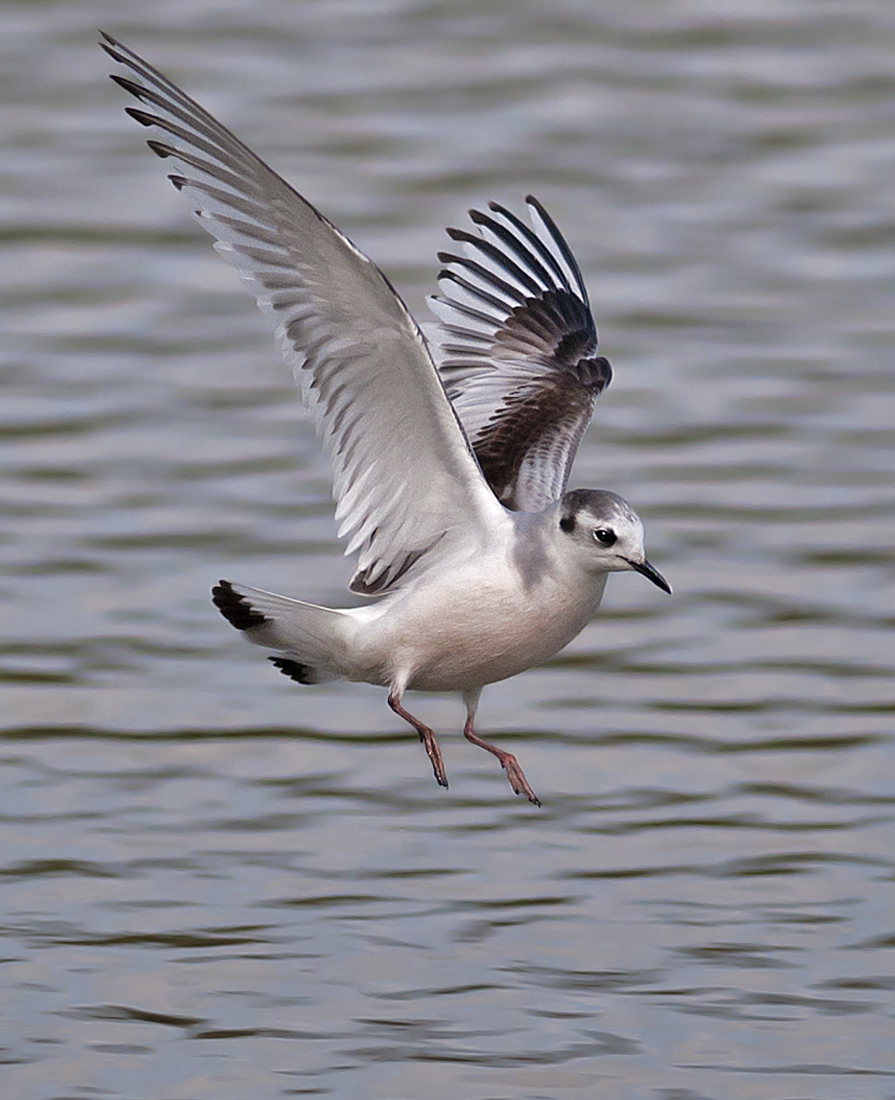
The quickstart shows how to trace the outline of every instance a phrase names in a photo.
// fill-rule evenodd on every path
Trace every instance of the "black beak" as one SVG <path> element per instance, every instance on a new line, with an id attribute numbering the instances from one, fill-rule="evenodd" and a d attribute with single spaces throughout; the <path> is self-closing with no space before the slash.
<path id="1" fill-rule="evenodd" d="M 662 576 L 645 558 L 642 564 L 628 560 L 632 568 L 646 577 L 656 585 L 670 595 L 672 590 L 669 584 Z"/>

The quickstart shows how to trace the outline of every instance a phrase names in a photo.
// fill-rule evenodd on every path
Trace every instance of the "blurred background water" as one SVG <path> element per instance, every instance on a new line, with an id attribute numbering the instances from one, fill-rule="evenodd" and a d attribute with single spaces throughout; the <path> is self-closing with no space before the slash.
<path id="1" fill-rule="evenodd" d="M 2 279 L 2 647 L 0 924 L 7 1019 L 0 1038 L 8 1096 L 264 1100 L 269 1097 L 742 1100 L 895 1098 L 893 831 L 893 276 L 895 272 L 895 8 L 873 0 L 633 0 L 625 5 L 593 0 L 142 0 L 0 3 Z M 515 800 L 492 758 L 463 742 L 458 698 L 418 697 L 414 709 L 440 731 L 452 789 L 438 790 L 420 745 L 369 686 L 298 687 L 277 674 L 211 608 L 207 589 L 222 576 L 326 603 L 341 602 L 350 567 L 334 537 L 327 467 L 261 316 L 166 180 L 95 42 L 97 26 L 123 39 L 198 97 L 378 260 L 422 320 L 448 224 L 464 224 L 466 207 L 537 194 L 564 229 L 580 258 L 614 375 L 571 479 L 623 493 L 646 519 L 649 555 L 676 588 L 670 599 L 634 575 L 611 578 L 602 614 L 562 656 L 483 695 L 480 728 L 517 753 L 545 809 Z"/>

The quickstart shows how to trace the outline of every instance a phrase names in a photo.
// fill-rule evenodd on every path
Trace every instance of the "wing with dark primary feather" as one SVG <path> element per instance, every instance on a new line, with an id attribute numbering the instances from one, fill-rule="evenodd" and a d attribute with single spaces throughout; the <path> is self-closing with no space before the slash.
<path id="1" fill-rule="evenodd" d="M 171 181 L 190 198 L 202 226 L 216 239 L 215 247 L 253 291 L 295 373 L 332 463 L 340 534 L 349 538 L 347 551 L 360 553 L 352 589 L 369 595 L 387 591 L 453 548 L 488 539 L 505 520 L 505 513 L 486 484 L 463 436 L 421 333 L 383 273 L 333 225 L 209 113 L 129 48 L 104 34 L 103 49 L 130 72 L 112 78 L 141 104 L 127 109 L 132 118 L 155 133 L 149 148 L 178 168 Z"/>
<path id="2" fill-rule="evenodd" d="M 491 213 L 469 212 L 480 234 L 455 229 L 447 230 L 452 239 L 463 245 L 464 254 L 438 253 L 445 268 L 439 275 L 440 294 L 429 301 L 440 322 L 438 370 L 489 484 L 505 506 L 516 511 L 540 511 L 562 495 L 579 443 L 592 415 L 595 400 L 612 379 L 609 362 L 597 353 L 597 333 L 580 270 L 557 226 L 537 200 L 528 195 L 532 227 L 495 202 L 488 205 Z"/>

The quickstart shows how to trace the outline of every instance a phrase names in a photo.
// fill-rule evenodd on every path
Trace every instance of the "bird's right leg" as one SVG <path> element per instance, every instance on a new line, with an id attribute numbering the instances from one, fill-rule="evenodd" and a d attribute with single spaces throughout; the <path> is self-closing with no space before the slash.
<path id="1" fill-rule="evenodd" d="M 467 709 L 467 716 L 464 728 L 464 736 L 473 744 L 484 749 L 497 757 L 507 776 L 509 782 L 515 794 L 524 794 L 532 804 L 540 808 L 542 804 L 530 786 L 514 755 L 485 741 L 476 734 L 474 728 L 475 715 L 481 690 L 464 692 L 464 699 Z"/>
<path id="2" fill-rule="evenodd" d="M 407 722 L 417 731 L 432 764 L 435 777 L 439 785 L 448 788 L 448 783 L 445 768 L 440 749 L 436 741 L 434 732 L 406 710 L 401 704 L 403 693 L 400 689 L 393 688 L 390 692 L 388 699 L 388 704 L 393 711 Z"/>

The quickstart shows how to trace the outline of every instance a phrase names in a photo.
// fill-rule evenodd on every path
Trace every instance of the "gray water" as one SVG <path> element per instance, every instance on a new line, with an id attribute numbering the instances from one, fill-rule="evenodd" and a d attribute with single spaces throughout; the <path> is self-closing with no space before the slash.
<path id="1" fill-rule="evenodd" d="M 872 1100 L 895 1097 L 893 674 L 895 10 L 869 0 L 658 3 L 167 0 L 50 1 L 0 6 L 2 282 L 2 715 L 0 721 L 2 1092 L 10 1097 L 238 1100 L 296 1096 L 447 1099 Z M 578 251 L 614 374 L 571 480 L 622 492 L 645 518 L 650 558 L 676 588 L 671 599 L 633 574 L 611 578 L 600 617 L 549 665 L 485 690 L 479 728 L 517 753 L 545 809 L 515 799 L 493 759 L 462 741 L 459 699 L 415 696 L 412 707 L 439 730 L 452 788 L 438 790 L 419 742 L 387 709 L 383 691 L 351 684 L 301 688 L 275 673 L 211 608 L 207 589 L 222 576 L 325 603 L 340 603 L 350 569 L 333 534 L 328 469 L 260 314 L 164 177 L 94 41 L 101 25 L 183 83 L 382 264 L 422 320 L 448 226 L 491 197 L 517 206 L 530 190 L 548 206 Z"/>

